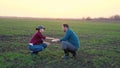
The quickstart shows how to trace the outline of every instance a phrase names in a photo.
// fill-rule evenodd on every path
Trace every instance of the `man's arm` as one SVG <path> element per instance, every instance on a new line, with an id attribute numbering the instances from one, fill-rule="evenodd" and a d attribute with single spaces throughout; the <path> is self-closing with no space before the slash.
<path id="1" fill-rule="evenodd" d="M 67 41 L 70 36 L 71 32 L 69 31 L 68 30 L 62 39 L 60 39 L 60 43 L 62 41 Z"/>

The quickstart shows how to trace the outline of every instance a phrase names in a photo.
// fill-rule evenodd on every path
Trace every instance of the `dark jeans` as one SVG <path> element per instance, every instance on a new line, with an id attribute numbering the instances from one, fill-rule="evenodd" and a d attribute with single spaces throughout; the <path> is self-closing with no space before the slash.
<path id="1" fill-rule="evenodd" d="M 62 41 L 62 48 L 63 50 L 66 49 L 73 51 L 77 51 L 77 48 L 73 45 L 70 43 L 66 41 Z"/>
<path id="2" fill-rule="evenodd" d="M 69 52 L 72 53 L 73 57 L 77 56 L 76 55 L 77 48 L 73 45 L 70 43 L 66 41 L 62 41 L 62 49 L 64 50 L 65 56 L 69 56 Z"/>

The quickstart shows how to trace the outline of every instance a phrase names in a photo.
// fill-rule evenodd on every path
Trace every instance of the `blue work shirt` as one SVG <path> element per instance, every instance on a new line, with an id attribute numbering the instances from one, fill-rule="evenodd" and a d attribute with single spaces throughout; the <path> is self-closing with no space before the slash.
<path id="1" fill-rule="evenodd" d="M 70 29 L 69 28 L 66 32 L 66 33 L 62 39 L 60 39 L 61 43 L 63 41 L 67 41 L 73 45 L 78 49 L 80 46 L 80 42 L 78 36 Z"/>

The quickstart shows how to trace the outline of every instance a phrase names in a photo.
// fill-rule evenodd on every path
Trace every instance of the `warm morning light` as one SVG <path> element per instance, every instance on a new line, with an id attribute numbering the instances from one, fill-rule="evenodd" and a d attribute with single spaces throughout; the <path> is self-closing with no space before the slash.
<path id="1" fill-rule="evenodd" d="M 10 16 L 31 17 L 40 17 L 44 18 L 42 17 L 49 18 L 74 18 L 89 17 L 87 16 L 94 17 L 108 17 L 116 14 L 120 14 L 120 0 L 0 0 L 0 16 Z"/>

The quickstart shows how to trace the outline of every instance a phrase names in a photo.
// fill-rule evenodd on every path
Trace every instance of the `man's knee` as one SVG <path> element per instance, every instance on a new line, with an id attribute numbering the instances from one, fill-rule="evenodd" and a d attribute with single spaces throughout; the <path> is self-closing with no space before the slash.
<path id="1" fill-rule="evenodd" d="M 65 41 L 60 42 L 62 43 L 62 49 L 67 49 L 67 42 Z"/>
<path id="2" fill-rule="evenodd" d="M 67 42 L 65 41 L 60 42 L 63 44 L 64 44 Z"/>

